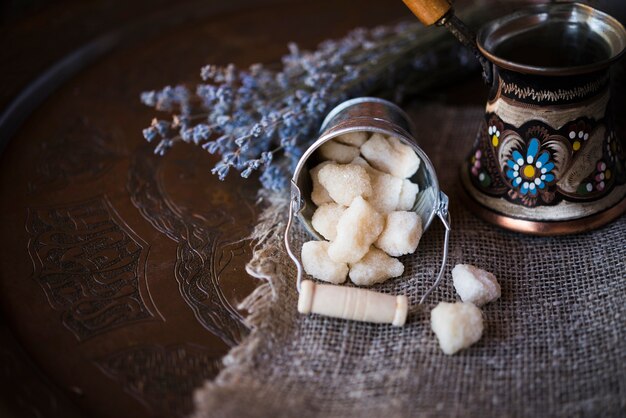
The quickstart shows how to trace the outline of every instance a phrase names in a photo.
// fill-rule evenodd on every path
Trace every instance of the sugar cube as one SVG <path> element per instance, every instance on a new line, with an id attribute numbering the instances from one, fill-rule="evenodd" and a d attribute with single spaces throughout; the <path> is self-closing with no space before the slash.
<path id="1" fill-rule="evenodd" d="M 312 227 L 318 232 L 327 240 L 332 241 L 335 239 L 336 235 L 337 224 L 346 207 L 334 203 L 330 203 L 318 207 L 314 213 L 312 219 Z"/>
<path id="2" fill-rule="evenodd" d="M 392 137 L 386 137 L 378 133 L 374 133 L 361 147 L 361 153 L 370 164 L 377 169 L 400 178 L 410 178 L 418 169 L 420 164 L 420 160 L 412 148 L 402 143 L 398 138 Z"/>
<path id="3" fill-rule="evenodd" d="M 356 158 L 351 161 L 351 164 L 357 165 L 362 167 L 366 169 L 366 171 L 367 171 L 369 175 L 371 171 L 376 169 L 372 168 L 366 160 L 359 156 L 356 157 Z"/>
<path id="4" fill-rule="evenodd" d="M 378 212 L 385 214 L 395 210 L 399 203 L 403 181 L 404 180 L 376 170 L 372 170 L 376 172 L 370 174 L 372 189 L 372 194 L 368 200 Z"/>
<path id="5" fill-rule="evenodd" d="M 350 163 L 363 167 L 370 176 L 372 191 L 371 196 L 367 199 L 377 211 L 383 214 L 396 210 L 399 203 L 403 184 L 403 180 L 373 168 L 361 157 L 357 157 Z"/>
<path id="6" fill-rule="evenodd" d="M 457 264 L 452 271 L 453 283 L 456 290 L 463 302 L 471 302 L 477 306 L 481 306 L 487 303 L 495 300 L 499 298 L 501 294 L 501 288 L 495 276 L 491 273 L 468 264 Z"/>
<path id="7" fill-rule="evenodd" d="M 440 302 L 431 312 L 431 327 L 438 339 L 440 347 L 445 354 L 451 355 L 477 342 L 481 337 L 484 329 L 483 318 L 481 310 L 473 304 L 462 302 L 452 303 Z"/>
<path id="8" fill-rule="evenodd" d="M 376 211 L 369 203 L 359 196 L 354 199 L 352 203 L 344 212 L 341 216 L 337 224 L 337 232 L 335 240 L 329 246 L 328 253 L 331 259 L 338 262 L 355 263 L 361 259 L 368 251 L 370 246 L 377 238 L 382 231 L 384 226 L 384 217 Z"/>
<path id="9" fill-rule="evenodd" d="M 359 147 L 368 140 L 369 133 L 362 131 L 353 132 L 341 135 L 335 138 L 335 140 L 341 143 L 355 147 Z"/>
<path id="10" fill-rule="evenodd" d="M 336 284 L 343 283 L 346 279 L 348 272 L 348 266 L 346 263 L 336 262 L 329 258 L 328 253 L 329 242 L 323 241 L 310 241 L 303 244 L 301 254 L 302 263 L 306 273 L 320 280 Z"/>
<path id="11" fill-rule="evenodd" d="M 322 168 L 331 163 L 332 162 L 325 161 L 313 168 L 309 172 L 311 177 L 312 185 L 311 200 L 316 204 L 314 205 L 320 206 L 324 204 L 333 202 L 333 201 L 325 187 L 320 183 L 319 178 L 319 172 Z"/>
<path id="12" fill-rule="evenodd" d="M 382 251 L 374 247 L 370 247 L 370 249 L 363 258 L 356 263 L 350 265 L 349 276 L 352 282 L 358 285 L 370 285 L 383 282 L 390 278 L 401 276 L 404 270 L 404 265 L 397 259 L 389 256 Z"/>
<path id="13" fill-rule="evenodd" d="M 321 145 L 318 149 L 318 154 L 323 158 L 321 159 L 329 160 L 344 164 L 348 163 L 358 156 L 360 152 L 358 148 L 340 143 L 334 140 L 330 140 Z"/>
<path id="14" fill-rule="evenodd" d="M 399 256 L 415 252 L 422 234 L 422 224 L 420 216 L 416 212 L 402 211 L 396 211 L 387 214 L 384 228 L 374 245 L 392 256 Z"/>
<path id="15" fill-rule="evenodd" d="M 369 176 L 364 168 L 353 164 L 341 165 L 331 163 L 325 166 L 320 170 L 318 175 L 319 181 L 328 192 L 330 196 L 335 202 L 345 206 L 349 206 L 355 197 L 360 196 L 367 197 L 371 195 L 372 189 Z"/>
<path id="16" fill-rule="evenodd" d="M 415 203 L 416 197 L 419 192 L 419 186 L 408 179 L 404 179 L 402 185 L 398 204 L 396 210 L 401 211 L 408 211 L 412 209 Z"/>

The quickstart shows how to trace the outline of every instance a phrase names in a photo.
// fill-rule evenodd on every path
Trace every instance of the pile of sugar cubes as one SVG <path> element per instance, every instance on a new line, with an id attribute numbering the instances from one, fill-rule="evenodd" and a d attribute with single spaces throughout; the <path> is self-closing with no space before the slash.
<path id="1" fill-rule="evenodd" d="M 312 185 L 311 199 L 317 208 L 312 218 L 312 227 L 328 241 L 309 241 L 303 245 L 301 255 L 303 266 L 307 274 L 319 280 L 337 284 L 345 282 L 347 277 L 357 285 L 372 285 L 403 274 L 404 266 L 396 257 L 415 252 L 422 234 L 422 224 L 420 216 L 412 210 L 420 187 L 408 179 L 419 170 L 420 160 L 412 148 L 402 143 L 398 138 L 360 131 L 341 135 L 323 144 L 317 151 L 321 163 L 310 170 Z"/>
<path id="2" fill-rule="evenodd" d="M 483 314 L 480 307 L 499 298 L 501 294 L 501 288 L 495 276 L 491 273 L 468 264 L 457 264 L 452 271 L 453 283 L 456 291 L 461 298 L 462 302 L 451 303 L 441 302 L 431 311 L 431 327 L 439 341 L 440 347 L 445 354 L 453 354 L 476 343 L 481 337 L 484 329 Z"/>
<path id="3" fill-rule="evenodd" d="M 312 185 L 311 199 L 317 207 L 311 221 L 313 228 L 327 240 L 306 242 L 302 247 L 301 258 L 306 273 L 319 280 L 336 284 L 344 283 L 348 276 L 355 285 L 372 285 L 402 275 L 405 267 L 396 257 L 415 252 L 423 231 L 420 217 L 413 209 L 419 190 L 418 185 L 408 180 L 419 170 L 420 160 L 412 148 L 393 137 L 387 137 L 378 133 L 356 132 L 339 136 L 323 144 L 318 150 L 317 155 L 322 162 L 310 170 Z M 444 353 L 453 354 L 475 343 L 481 338 L 484 328 L 481 306 L 500 297 L 500 287 L 494 275 L 471 265 L 459 264 L 452 271 L 454 286 L 462 301 L 454 303 L 441 302 L 431 312 L 431 326 Z"/>

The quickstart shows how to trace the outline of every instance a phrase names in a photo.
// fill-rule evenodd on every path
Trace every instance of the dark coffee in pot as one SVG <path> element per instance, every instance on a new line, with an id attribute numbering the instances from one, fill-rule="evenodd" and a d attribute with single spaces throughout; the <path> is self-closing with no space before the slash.
<path id="1" fill-rule="evenodd" d="M 601 37 L 590 30 L 579 25 L 565 24 L 554 24 L 539 27 L 513 35 L 509 38 L 501 41 L 494 49 L 494 54 L 500 58 L 515 63 L 537 67 L 573 67 L 598 63 L 610 58 L 610 50 L 607 44 Z"/>

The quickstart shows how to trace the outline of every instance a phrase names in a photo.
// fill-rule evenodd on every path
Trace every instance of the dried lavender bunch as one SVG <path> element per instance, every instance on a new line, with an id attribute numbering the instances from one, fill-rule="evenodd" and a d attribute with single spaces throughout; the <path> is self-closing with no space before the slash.
<path id="1" fill-rule="evenodd" d="M 370 30 L 356 28 L 341 40 L 324 40 L 315 51 L 301 51 L 296 44 L 289 44 L 289 53 L 282 58 L 282 66 L 277 71 L 258 63 L 243 71 L 232 64 L 225 67 L 209 65 L 201 69 L 202 84 L 197 85 L 194 91 L 182 85 L 142 93 L 141 99 L 144 104 L 171 114 L 171 120 L 155 119 L 142 133 L 148 142 L 158 141 L 154 151 L 161 156 L 176 143 L 182 141 L 200 146 L 211 154 L 218 153 L 222 158 L 211 171 L 223 180 L 232 169 L 238 171 L 245 179 L 257 170 L 261 172 L 260 179 L 264 188 L 276 190 L 285 188 L 299 158 L 314 139 L 324 117 L 334 106 L 350 97 L 420 89 L 435 85 L 441 79 L 475 66 L 475 60 L 442 31 L 428 30 L 416 22 L 377 27 Z"/>

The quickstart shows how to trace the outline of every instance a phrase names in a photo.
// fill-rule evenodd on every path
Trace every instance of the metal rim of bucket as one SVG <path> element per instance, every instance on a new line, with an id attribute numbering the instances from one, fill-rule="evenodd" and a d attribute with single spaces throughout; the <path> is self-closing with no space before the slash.
<path id="1" fill-rule="evenodd" d="M 346 109 L 352 106 L 363 103 L 380 103 L 393 109 L 407 121 L 411 128 L 413 128 L 412 122 L 408 116 L 400 107 L 393 103 L 384 99 L 371 97 L 360 97 L 343 102 L 330 111 L 324 120 L 320 129 L 321 136 L 310 146 L 300 158 L 292 176 L 292 188 L 295 186 L 299 188 L 299 179 L 302 172 L 305 168 L 309 158 L 322 144 L 344 134 L 363 131 L 398 137 L 403 144 L 411 147 L 420 159 L 424 167 L 420 166 L 420 170 L 424 169 L 431 175 L 431 181 L 429 185 L 432 189 L 434 202 L 433 207 L 423 224 L 423 230 L 426 231 L 437 214 L 437 210 L 441 204 L 441 191 L 435 169 L 430 159 L 427 155 L 419 146 L 413 138 L 411 133 L 400 128 L 396 129 L 386 129 L 374 127 L 348 127 L 342 128 L 340 124 L 330 132 L 326 132 L 329 122 Z M 308 222 L 305 221 L 306 228 L 313 235 L 320 239 L 324 239 L 315 231 L 309 227 Z M 302 220 L 300 211 L 297 216 Z"/>
<path id="2" fill-rule="evenodd" d="M 337 130 L 322 136 L 310 146 L 300 159 L 297 165 L 292 178 L 292 187 L 296 187 L 300 188 L 298 181 L 302 172 L 306 167 L 307 162 L 309 158 L 321 145 L 330 140 L 341 135 L 354 132 L 363 132 L 363 131 L 388 135 L 391 133 L 383 129 L 374 128 L 363 129 L 356 127 L 351 127 Z M 407 137 L 398 135 L 394 133 L 404 144 L 410 146 L 419 156 L 421 163 L 425 165 L 425 169 L 431 173 L 431 182 L 430 187 L 432 187 L 433 197 L 435 202 L 432 209 L 423 225 L 424 232 L 427 230 L 437 213 L 437 208 L 440 206 L 441 192 L 435 170 L 433 164 L 423 150 Z M 318 238 L 322 238 L 317 232 L 309 228 L 306 221 L 307 230 Z M 302 214 L 298 212 L 298 218 Z"/>
<path id="3" fill-rule="evenodd" d="M 411 133 L 415 131 L 413 124 L 410 118 L 403 109 L 394 103 L 381 98 L 371 97 L 359 97 L 344 101 L 331 110 L 323 121 L 319 133 L 323 133 L 326 129 L 329 122 L 333 119 L 340 113 L 346 109 L 355 105 L 363 103 L 379 103 L 394 109 L 399 115 L 403 117 L 410 126 Z"/>

